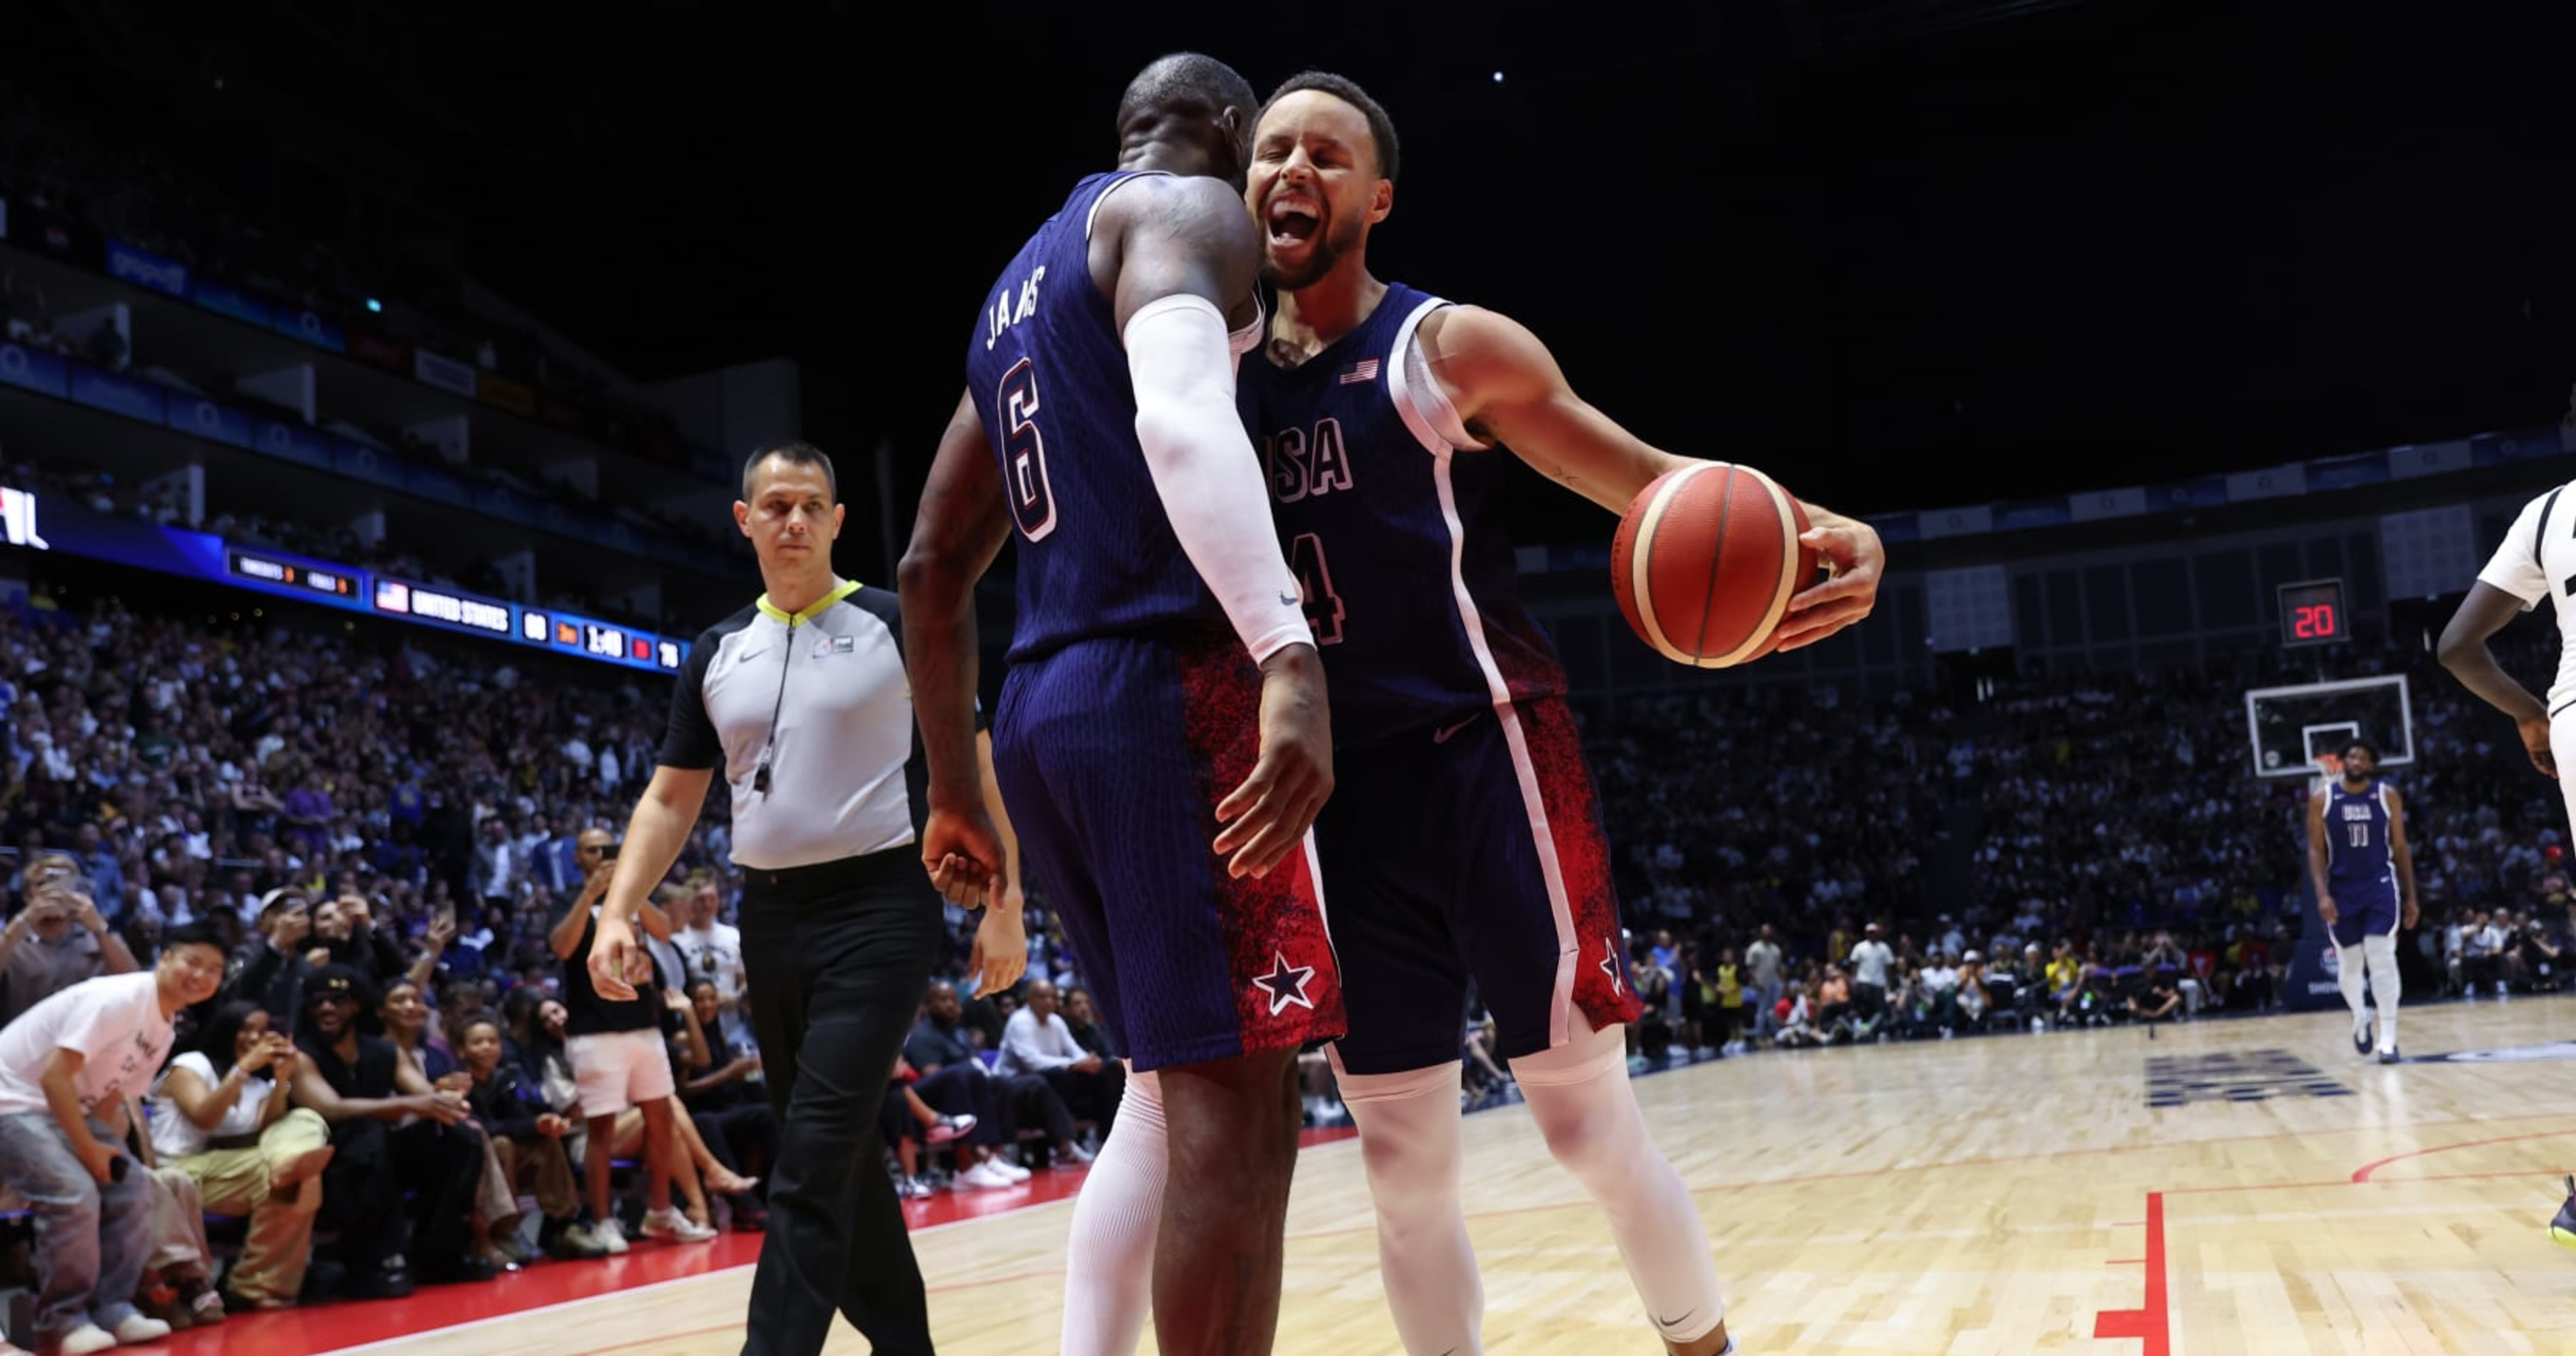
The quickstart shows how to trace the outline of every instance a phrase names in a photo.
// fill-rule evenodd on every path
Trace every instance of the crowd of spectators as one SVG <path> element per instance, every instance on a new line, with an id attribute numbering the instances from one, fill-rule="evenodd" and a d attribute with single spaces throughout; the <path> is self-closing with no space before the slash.
<path id="1" fill-rule="evenodd" d="M 705 1238 L 724 1222 L 756 1228 L 774 1127 L 745 1021 L 724 791 L 720 787 L 656 901 L 674 921 L 657 1015 L 679 1087 L 666 1193 L 584 1191 L 589 1163 L 649 1159 L 642 1111 L 582 1115 L 570 960 L 612 836 L 650 773 L 668 699 L 665 681 L 411 631 L 274 617 L 219 624 L 102 604 L 76 615 L 39 593 L 0 611 L 0 840 L 11 906 L 0 940 L 0 1027 L 61 1024 L 85 980 L 156 975 L 200 942 L 225 958 L 220 994 L 178 1011 L 165 1061 L 100 1126 L 148 1162 L 157 1223 L 111 1248 L 149 1246 L 134 1316 L 97 1297 L 88 1326 L 217 1321 L 223 1309 L 372 1294 L 622 1248 L 630 1237 Z M 1714 689 L 1591 710 L 1587 736 L 1633 938 L 1631 975 L 1650 1013 L 1633 1031 L 1641 1060 L 2270 1009 L 2305 921 L 2299 889 L 2302 780 L 2246 776 L 2241 689 L 2281 676 L 2258 668 L 2199 674 L 2031 674 L 1959 698 L 1925 687 L 1864 699 L 1819 692 Z M 1124 1096 L 1116 1051 L 1044 899 L 1030 900 L 1030 979 L 1006 993 L 972 992 L 964 915 L 884 1100 L 891 1171 L 905 1195 L 1014 1188 L 1037 1171 L 1087 1162 Z M 2412 674 L 2419 761 L 2393 774 L 2405 788 L 2427 916 L 2408 950 L 2410 996 L 2560 988 L 2575 922 L 2554 789 L 2530 773 L 2508 729 L 2412 656 L 2398 650 L 2352 660 Z M 1465 1042 L 1470 1098 L 1509 1087 L 1482 1022 Z M 2507 664 L 2537 672 L 2544 640 L 2517 629 L 2504 639 Z M 1339 1116 L 1328 1073 L 1307 1072 L 1310 1119 Z M 210 1211 L 247 1231 L 193 1243 Z"/>
<path id="2" fill-rule="evenodd" d="M 2276 1007 L 2296 942 L 2311 925 L 2302 891 L 2306 777 L 2252 777 L 2243 692 L 2302 680 L 2275 661 L 2249 661 L 2184 672 L 2034 672 L 1989 684 L 1971 701 L 1913 689 L 1854 703 L 1828 691 L 1721 689 L 1628 702 L 1589 714 L 1586 737 L 1632 925 L 1632 977 L 1661 1013 L 1637 1032 L 1642 1048 L 1731 1053 L 1784 1037 L 1791 1044 L 1948 1034 L 2018 1023 L 2091 1025 Z M 2560 988 L 2576 932 L 2566 867 L 2566 830 L 2556 786 L 2533 773 L 2509 727 L 2415 649 L 2394 646 L 2343 654 L 2344 676 L 2408 675 L 2417 760 L 2387 774 L 2403 790 L 2425 921 L 2402 939 L 2412 997 Z M 2499 657 L 2515 672 L 2546 675 L 2556 663 L 2555 635 L 2527 620 L 2498 638 Z M 1891 956 L 1862 978 L 1854 955 L 1869 923 L 1883 923 Z"/>

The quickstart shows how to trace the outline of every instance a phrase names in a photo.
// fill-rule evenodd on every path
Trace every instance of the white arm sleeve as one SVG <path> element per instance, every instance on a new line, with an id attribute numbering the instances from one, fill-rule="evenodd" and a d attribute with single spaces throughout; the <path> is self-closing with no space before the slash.
<path id="1" fill-rule="evenodd" d="M 1219 602 L 1256 663 L 1290 643 L 1311 641 L 1300 585 L 1284 560 L 1270 516 L 1265 475 L 1235 408 L 1235 359 L 1223 317 L 1210 301 L 1184 293 L 1159 299 L 1137 310 L 1123 333 L 1137 404 L 1136 429 L 1150 473 L 1180 545 Z"/>

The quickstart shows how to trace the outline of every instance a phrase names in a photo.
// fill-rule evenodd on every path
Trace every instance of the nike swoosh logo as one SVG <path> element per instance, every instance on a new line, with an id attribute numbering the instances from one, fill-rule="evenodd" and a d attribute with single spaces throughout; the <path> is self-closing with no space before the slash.
<path id="1" fill-rule="evenodd" d="M 748 649 L 739 653 L 737 663 L 747 663 L 765 652 L 766 646 L 758 648 Z"/>
<path id="2" fill-rule="evenodd" d="M 1666 1319 L 1656 1315 L 1655 1321 L 1662 1327 L 1668 1329 L 1675 1328 L 1688 1321 L 1696 1311 L 1695 1307 L 1676 1318 Z"/>
<path id="3" fill-rule="evenodd" d="M 1278 595 L 1280 605 L 1293 607 L 1302 605 L 1302 596 L 1283 592 Z"/>
<path id="4" fill-rule="evenodd" d="M 1477 713 L 1448 726 L 1436 729 L 1432 737 L 1435 745 L 1445 744 L 1456 734 L 1480 718 L 1482 713 Z"/>

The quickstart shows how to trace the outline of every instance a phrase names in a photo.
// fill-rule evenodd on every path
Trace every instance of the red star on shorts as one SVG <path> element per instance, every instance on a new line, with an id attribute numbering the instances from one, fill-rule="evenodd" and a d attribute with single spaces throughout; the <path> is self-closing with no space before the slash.
<path id="1" fill-rule="evenodd" d="M 1293 967 L 1284 959 L 1284 953 L 1274 951 L 1274 971 L 1253 979 L 1251 983 L 1269 998 L 1269 1015 L 1276 1016 L 1291 1004 L 1311 1010 L 1315 1007 L 1304 991 L 1314 972 L 1313 967 Z"/>

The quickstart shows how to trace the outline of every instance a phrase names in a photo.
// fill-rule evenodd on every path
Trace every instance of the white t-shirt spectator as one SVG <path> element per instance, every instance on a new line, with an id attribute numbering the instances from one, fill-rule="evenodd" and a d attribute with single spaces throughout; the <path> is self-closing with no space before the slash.
<path id="1" fill-rule="evenodd" d="M 686 961 L 686 983 L 693 985 L 702 978 L 714 982 L 729 1028 L 735 1023 L 746 982 L 739 929 L 719 922 L 710 922 L 707 926 L 675 929 L 670 940 Z"/>
<path id="2" fill-rule="evenodd" d="M 75 1084 L 84 1109 L 93 1113 L 125 1095 L 144 1092 L 174 1041 L 171 1020 L 161 1012 L 157 974 L 147 970 L 83 981 L 56 992 L 0 1030 L 0 1116 L 49 1111 L 41 1079 L 56 1049 L 70 1049 L 85 1057 Z"/>
<path id="3" fill-rule="evenodd" d="M 1031 1009 L 1023 1008 L 1014 1013 L 1006 1025 L 1003 1046 L 996 1068 L 998 1075 L 1009 1076 L 1067 1066 L 1085 1057 L 1087 1053 L 1071 1035 L 1069 1027 L 1059 1013 L 1040 1023 Z"/>
<path id="4" fill-rule="evenodd" d="M 1747 948 L 1745 956 L 1754 986 L 1766 989 L 1778 982 L 1780 977 L 1781 951 L 1775 943 L 1758 939 Z"/>
<path id="5" fill-rule="evenodd" d="M 153 1148 L 162 1159 L 173 1160 L 204 1152 L 213 1138 L 229 1139 L 254 1135 L 261 1129 L 261 1119 L 274 1085 L 267 1076 L 246 1073 L 236 1102 L 212 1130 L 200 1128 L 163 1089 L 170 1071 L 162 1073 L 149 1107 Z M 214 1071 L 210 1058 L 200 1051 L 189 1051 L 172 1060 L 169 1071 L 185 1068 L 198 1077 L 209 1090 L 218 1088 L 222 1080 Z"/>
<path id="6" fill-rule="evenodd" d="M 1924 992 L 1928 995 L 1936 995 L 1944 991 L 1957 988 L 1959 983 L 1958 972 L 1939 961 L 1923 968 L 1918 974 Z"/>
<path id="7" fill-rule="evenodd" d="M 1893 949 L 1883 941 L 1864 940 L 1854 947 L 1849 960 L 1855 972 L 1853 978 L 1854 983 L 1883 988 L 1887 985 L 1888 971 L 1894 960 Z"/>

